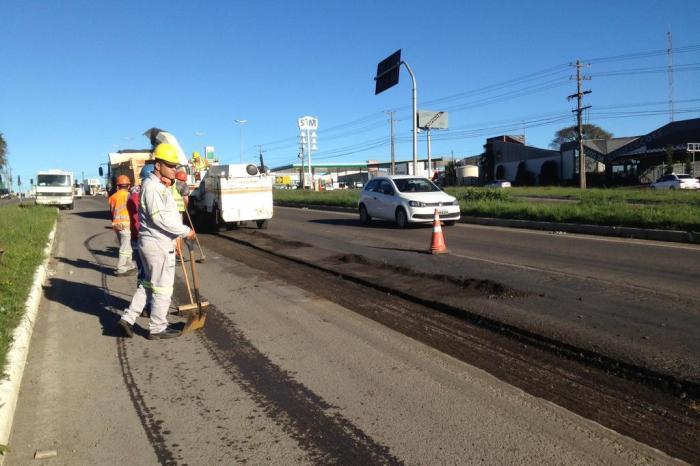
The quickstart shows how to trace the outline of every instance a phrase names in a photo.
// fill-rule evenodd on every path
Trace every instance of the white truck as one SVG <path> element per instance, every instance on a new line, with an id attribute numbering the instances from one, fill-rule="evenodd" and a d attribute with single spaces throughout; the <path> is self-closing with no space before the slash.
<path id="1" fill-rule="evenodd" d="M 96 196 L 100 189 L 100 183 L 99 179 L 83 179 L 83 190 L 85 195 L 90 196 Z"/>
<path id="2" fill-rule="evenodd" d="M 40 171 L 37 174 L 35 189 L 36 204 L 45 205 L 56 205 L 60 207 L 65 207 L 69 209 L 73 209 L 74 203 L 73 180 L 73 176 L 72 172 L 55 169 Z"/>
<path id="3" fill-rule="evenodd" d="M 260 171 L 258 167 L 253 164 L 228 164 L 211 166 L 197 188 L 190 193 L 189 210 L 195 223 L 201 228 L 212 230 L 229 229 L 248 221 L 254 221 L 259 229 L 267 228 L 268 220 L 272 218 L 273 212 L 272 185 L 275 177 Z"/>

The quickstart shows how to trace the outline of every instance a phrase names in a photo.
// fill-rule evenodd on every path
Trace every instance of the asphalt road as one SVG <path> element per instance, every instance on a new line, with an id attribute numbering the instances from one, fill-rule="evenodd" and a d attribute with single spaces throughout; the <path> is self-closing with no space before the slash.
<path id="1" fill-rule="evenodd" d="M 51 277 L 45 289 L 20 396 L 6 464 L 30 464 L 35 451 L 55 449 L 58 455 L 41 464 L 288 464 L 496 464 L 669 464 L 673 459 L 545 401 L 522 392 L 480 370 L 445 355 L 310 292 L 281 281 L 270 274 L 207 249 L 207 261 L 199 266 L 203 290 L 213 306 L 204 331 L 167 341 L 148 341 L 142 330 L 131 340 L 118 337 L 115 323 L 135 287 L 133 279 L 111 275 L 116 259 L 116 241 L 108 225 L 104 200 L 86 199 L 76 202 L 76 211 L 61 211 Z M 177 298 L 185 296 L 180 286 Z"/>
<path id="2" fill-rule="evenodd" d="M 424 278 L 448 277 L 470 283 L 488 282 L 493 287 L 508 290 L 499 300 L 465 296 L 448 286 L 432 290 L 434 299 L 538 334 L 629 363 L 696 382 L 700 381 L 700 290 L 700 246 L 682 244 L 553 233 L 462 224 L 443 228 L 449 254 L 438 256 L 427 255 L 432 233 L 432 227 L 416 227 L 400 230 L 389 223 L 375 221 L 368 227 L 360 226 L 356 214 L 278 207 L 269 229 L 260 235 L 279 239 L 279 244 L 267 246 L 315 263 L 328 263 L 344 254 L 380 263 L 386 276 L 383 280 L 402 290 L 409 281 L 413 292 L 421 292 L 421 281 L 411 282 L 405 270 L 421 272 Z M 255 242 L 254 234 L 248 234 L 248 240 Z"/>

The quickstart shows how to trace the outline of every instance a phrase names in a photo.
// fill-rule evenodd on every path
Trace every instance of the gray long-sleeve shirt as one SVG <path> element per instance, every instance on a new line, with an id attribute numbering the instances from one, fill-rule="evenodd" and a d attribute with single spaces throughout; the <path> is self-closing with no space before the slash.
<path id="1" fill-rule="evenodd" d="M 191 229 L 183 224 L 181 215 L 178 210 L 170 189 L 166 188 L 155 174 L 151 174 L 148 178 L 143 181 L 140 194 L 139 218 L 140 226 L 139 236 L 146 238 L 151 238 L 157 240 L 171 240 L 179 236 L 185 238 Z"/>

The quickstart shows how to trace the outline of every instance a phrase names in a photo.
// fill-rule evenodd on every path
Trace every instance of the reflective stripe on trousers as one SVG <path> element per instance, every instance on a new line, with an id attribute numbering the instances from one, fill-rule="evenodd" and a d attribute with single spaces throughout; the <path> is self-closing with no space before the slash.
<path id="1" fill-rule="evenodd" d="M 159 333 L 165 330 L 167 326 L 167 315 L 172 296 L 175 273 L 175 253 L 172 240 L 156 240 L 145 237 L 140 237 L 138 243 L 141 260 L 144 271 L 144 277 L 139 283 L 130 305 L 121 318 L 132 325 L 144 309 L 147 302 L 151 302 L 149 329 L 150 333 Z"/>

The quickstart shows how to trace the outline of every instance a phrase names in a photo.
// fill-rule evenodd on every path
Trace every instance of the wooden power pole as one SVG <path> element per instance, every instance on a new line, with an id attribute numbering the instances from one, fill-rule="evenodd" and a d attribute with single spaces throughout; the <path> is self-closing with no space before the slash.
<path id="1" fill-rule="evenodd" d="M 582 100 L 584 95 L 592 93 L 590 90 L 582 91 L 582 80 L 591 80 L 590 76 L 586 77 L 583 77 L 581 72 L 582 64 L 578 59 L 575 64 L 570 66 L 576 66 L 577 72 L 576 81 L 577 79 L 577 93 L 567 97 L 568 100 L 572 100 L 573 98 L 577 98 L 577 109 L 571 111 L 577 113 L 577 120 L 578 124 L 577 131 L 577 135 L 579 159 L 579 164 L 580 186 L 581 189 L 586 189 L 586 160 L 583 141 L 583 128 L 582 117 L 583 111 L 591 107 L 590 105 L 586 106 L 582 106 Z"/>

